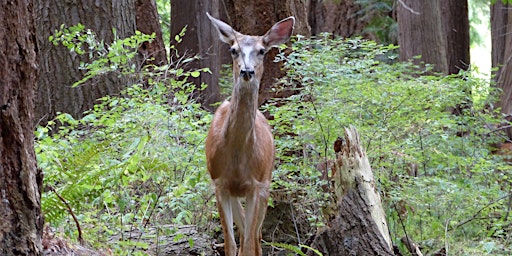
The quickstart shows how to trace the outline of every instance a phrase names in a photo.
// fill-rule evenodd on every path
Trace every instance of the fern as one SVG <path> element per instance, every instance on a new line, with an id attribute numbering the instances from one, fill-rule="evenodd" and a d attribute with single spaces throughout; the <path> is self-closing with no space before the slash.
<path id="1" fill-rule="evenodd" d="M 301 256 L 305 256 L 308 254 L 303 253 L 301 249 L 301 248 L 305 248 L 312 251 L 317 255 L 319 256 L 323 256 L 323 254 L 319 251 L 313 248 L 306 245 L 299 244 L 298 246 L 288 244 L 272 242 L 268 242 L 270 243 L 265 243 L 266 245 L 284 249 L 295 253 L 296 254 Z"/>
<path id="2" fill-rule="evenodd" d="M 65 113 L 59 115 L 45 127 L 38 127 L 36 133 L 36 149 L 39 165 L 45 173 L 44 183 L 51 187 L 68 202 L 84 230 L 85 240 L 101 248 L 111 235 L 134 227 L 162 223 L 195 224 L 206 221 L 207 215 L 196 214 L 206 207 L 204 200 L 210 194 L 208 177 L 204 175 L 205 164 L 202 149 L 206 125 L 211 115 L 190 97 L 191 93 L 199 89 L 187 81 L 188 77 L 196 77 L 206 69 L 186 71 L 178 67 L 152 67 L 150 75 L 144 68 L 135 72 L 127 61 L 133 54 L 124 51 L 130 49 L 135 52 L 139 43 L 149 38 L 144 35 L 137 34 L 130 39 L 124 39 L 108 47 L 99 46 L 91 50 L 117 49 L 119 55 L 128 55 L 119 59 L 118 67 L 140 77 L 148 76 L 148 84 L 143 87 L 139 84 L 128 85 L 120 95 L 103 97 L 95 107 L 78 120 Z M 54 193 L 47 191 L 42 194 L 42 208 L 48 222 L 53 226 L 60 227 L 71 237 L 76 237 L 76 230 L 67 224 L 69 213 Z M 84 28 L 77 27 L 55 36 L 56 43 L 66 40 L 67 46 L 77 50 L 78 41 L 89 38 L 80 36 Z M 98 61 L 86 66 L 91 76 L 103 70 L 95 64 L 104 63 L 107 54 L 92 54 Z M 130 243 L 117 242 L 115 248 L 121 255 L 130 244 L 145 247 L 134 241 Z M 59 124 L 59 130 L 52 130 L 55 124 Z M 73 32 L 72 36 L 65 34 Z"/>

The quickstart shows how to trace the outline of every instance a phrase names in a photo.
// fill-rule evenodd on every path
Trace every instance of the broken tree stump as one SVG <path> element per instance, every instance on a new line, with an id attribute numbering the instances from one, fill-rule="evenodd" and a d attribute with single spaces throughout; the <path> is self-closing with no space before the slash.
<path id="1" fill-rule="evenodd" d="M 384 211 L 382 207 L 380 196 L 378 192 L 369 161 L 365 152 L 362 148 L 358 131 L 352 126 L 345 129 L 344 141 L 342 139 L 341 150 L 337 154 L 337 158 L 335 162 L 336 172 L 334 176 L 335 196 L 337 210 L 326 228 L 318 231 L 313 240 L 311 246 L 325 255 L 393 255 L 392 242 L 390 237 Z"/>

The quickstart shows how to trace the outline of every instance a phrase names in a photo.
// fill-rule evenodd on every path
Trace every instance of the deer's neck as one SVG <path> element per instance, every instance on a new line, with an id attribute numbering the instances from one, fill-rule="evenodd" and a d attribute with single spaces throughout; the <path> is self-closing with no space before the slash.
<path id="1" fill-rule="evenodd" d="M 259 85 L 259 81 L 249 82 L 244 81 L 241 79 L 236 79 L 238 80 L 233 89 L 231 100 L 231 106 L 228 125 L 228 133 L 234 142 L 243 144 L 252 142 L 255 137 L 255 121 L 257 110 L 258 91 Z"/>

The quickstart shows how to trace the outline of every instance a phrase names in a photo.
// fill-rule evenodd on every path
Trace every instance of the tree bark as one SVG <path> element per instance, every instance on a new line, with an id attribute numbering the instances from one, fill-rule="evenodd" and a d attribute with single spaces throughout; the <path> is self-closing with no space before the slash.
<path id="1" fill-rule="evenodd" d="M 12 1 L 0 0 L 1 9 L 0 14 L 0 67 L 0 120 L 0 217 L 0 255 L 42 255 L 41 241 L 43 222 L 40 205 L 42 180 L 42 173 L 37 167 L 34 149 L 33 133 L 34 89 L 38 72 L 35 46 L 34 25 L 31 2 L 26 0 Z"/>
<path id="2" fill-rule="evenodd" d="M 218 39 L 217 32 L 210 22 L 205 13 L 208 12 L 215 17 L 220 17 L 219 0 L 204 1 L 198 0 L 183 1 L 179 0 L 171 0 L 171 39 L 177 34 L 186 26 L 187 30 L 180 44 L 175 45 L 178 51 L 179 56 L 171 56 L 171 59 L 177 60 L 181 56 L 188 55 L 188 56 L 199 55 L 200 60 L 187 64 L 187 69 L 210 68 L 211 74 L 202 72 L 198 78 L 190 78 L 193 83 L 198 87 L 203 83 L 207 85 L 205 90 L 198 92 L 197 97 L 204 107 L 211 110 L 215 108 L 212 104 L 216 103 L 220 100 L 219 79 L 223 59 L 227 59 L 228 51 L 223 49 L 227 49 Z M 219 54 L 225 52 L 225 55 Z M 177 42 L 170 42 L 174 44 Z"/>
<path id="3" fill-rule="evenodd" d="M 336 172 L 334 176 L 336 198 L 338 209 L 334 220 L 328 223 L 328 227 L 318 232 L 313 240 L 312 247 L 317 249 L 325 255 L 394 255 L 392 251 L 392 244 L 380 198 L 367 156 L 361 146 L 359 135 L 353 126 L 345 130 L 345 136 L 341 146 L 341 151 L 337 154 L 336 165 Z"/>
<path id="4" fill-rule="evenodd" d="M 467 0 L 442 0 L 440 5 L 441 11 L 441 15 L 444 33 L 446 36 L 446 50 L 447 56 L 448 74 L 458 74 L 462 70 L 468 70 L 470 63 L 470 30 L 469 25 L 468 4 Z"/>
<path id="5" fill-rule="evenodd" d="M 88 62 L 88 54 L 78 55 L 62 46 L 54 46 L 47 38 L 60 28 L 61 24 L 71 26 L 81 23 L 96 33 L 98 38 L 108 44 L 114 40 L 113 27 L 118 38 L 124 38 L 133 35 L 135 30 L 135 0 L 101 1 L 90 0 L 78 1 L 57 1 L 35 0 L 34 5 L 36 16 L 36 34 L 39 52 L 40 77 L 37 84 L 36 109 L 35 118 L 42 123 L 55 117 L 57 112 L 68 112 L 76 118 L 81 118 L 83 112 L 93 107 L 97 99 L 106 95 L 116 94 L 123 89 L 127 81 L 115 73 L 109 73 L 93 79 L 78 87 L 72 88 L 71 85 L 83 77 L 84 72 L 79 69 L 80 62 Z"/>
<path id="6" fill-rule="evenodd" d="M 168 63 L 166 51 L 163 39 L 161 26 L 159 22 L 159 17 L 155 0 L 135 0 L 136 10 L 136 26 L 137 30 L 145 34 L 151 34 L 155 33 L 155 38 L 152 43 L 147 42 L 143 43 L 139 49 L 139 53 L 141 56 L 142 61 L 141 65 L 153 64 L 159 66 L 164 65 Z"/>
<path id="7" fill-rule="evenodd" d="M 494 79 L 497 87 L 502 91 L 497 106 L 501 108 L 501 112 L 510 119 L 512 118 L 512 6 L 504 4 L 500 1 L 497 1 L 491 8 L 491 24 L 492 46 L 492 68 L 498 68 L 498 70 L 495 74 Z M 512 127 L 506 130 L 508 136 L 512 141 Z"/>
<path id="8" fill-rule="evenodd" d="M 321 0 L 309 0 L 308 12 L 309 14 L 308 18 L 311 29 L 311 35 L 317 35 L 323 32 L 326 32 L 346 38 L 356 36 L 358 35 L 368 39 L 376 39 L 368 34 L 363 32 L 364 29 L 367 24 L 361 21 L 361 15 L 357 13 L 361 10 L 361 5 L 356 4 L 354 0 L 342 1 L 329 0 L 325 1 Z"/>
<path id="9" fill-rule="evenodd" d="M 230 0 L 225 1 L 228 19 L 225 21 L 233 26 L 234 29 L 244 34 L 253 35 L 263 35 L 270 29 L 273 24 L 289 16 L 295 16 L 294 36 L 298 34 L 306 36 L 311 35 L 307 17 L 307 1 L 297 0 L 285 0 L 240 1 Z M 273 62 L 279 50 L 273 49 L 266 54 L 264 63 L 265 69 L 260 86 L 259 102 L 260 104 L 270 98 L 285 97 L 291 93 L 281 90 L 272 91 L 274 84 L 278 79 L 283 77 L 286 73 L 283 69 L 283 62 Z"/>
<path id="10" fill-rule="evenodd" d="M 413 61 L 416 65 L 422 62 L 435 65 L 433 71 L 445 74 L 457 74 L 461 70 L 467 70 L 470 62 L 469 48 L 470 44 L 469 39 L 469 29 L 468 6 L 467 0 L 440 0 L 422 1 L 404 0 L 397 3 L 398 24 L 399 30 L 400 60 L 405 61 L 410 60 L 417 56 L 422 57 Z"/>
<path id="11" fill-rule="evenodd" d="M 440 4 L 440 0 L 419 1 L 409 0 L 404 0 L 398 4 L 397 10 L 398 18 L 400 55 L 400 59 L 403 61 L 413 60 L 414 56 L 421 56 L 421 59 L 414 59 L 414 63 L 419 65 L 422 62 L 435 65 L 433 71 L 448 74 L 448 65 L 446 47 L 446 37 L 443 30 Z"/>

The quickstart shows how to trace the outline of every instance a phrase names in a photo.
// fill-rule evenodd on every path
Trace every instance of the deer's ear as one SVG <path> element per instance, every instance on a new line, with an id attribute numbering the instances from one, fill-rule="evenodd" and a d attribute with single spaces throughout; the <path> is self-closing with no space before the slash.
<path id="1" fill-rule="evenodd" d="M 224 22 L 215 18 L 213 18 L 208 12 L 206 13 L 208 17 L 217 30 L 219 34 L 220 39 L 224 42 L 231 45 L 234 43 L 235 37 L 238 32 L 236 31 L 230 26 Z"/>
<path id="2" fill-rule="evenodd" d="M 263 40 L 264 44 L 268 47 L 272 47 L 277 46 L 284 43 L 288 41 L 292 34 L 295 21 L 295 18 L 292 16 L 278 22 L 272 26 L 272 28 L 263 36 Z"/>

